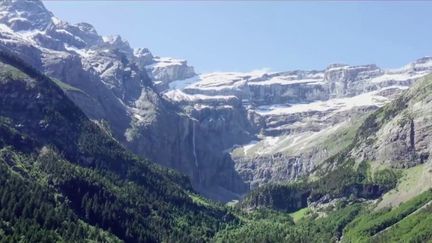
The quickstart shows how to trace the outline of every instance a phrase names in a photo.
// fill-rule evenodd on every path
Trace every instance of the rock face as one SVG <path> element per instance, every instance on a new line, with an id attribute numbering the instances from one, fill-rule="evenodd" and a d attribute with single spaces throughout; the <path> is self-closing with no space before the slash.
<path id="1" fill-rule="evenodd" d="M 232 103 L 236 98 L 246 111 L 247 118 L 256 132 L 254 138 L 245 144 L 236 145 L 231 149 L 230 154 L 241 177 L 253 188 L 272 181 L 296 180 L 308 175 L 328 158 L 344 149 L 354 137 L 356 129 L 367 114 L 375 110 L 394 99 L 399 94 L 413 84 L 415 80 L 432 72 L 432 58 L 425 57 L 396 70 L 385 70 L 373 65 L 351 66 L 339 64 L 332 65 L 321 71 L 296 71 L 276 73 L 259 72 L 243 73 L 217 73 L 201 75 L 196 78 L 196 82 L 185 86 L 180 90 L 166 91 L 165 96 L 187 109 L 197 109 L 201 106 L 219 107 Z M 402 131 L 394 131 L 396 137 Z"/>
<path id="2" fill-rule="evenodd" d="M 24 0 L 4 0 L 0 7 L 0 22 L 5 23 L 13 30 L 16 31 L 32 30 L 36 29 L 41 30 L 45 30 L 50 24 L 50 20 L 53 16 L 44 6 L 40 1 Z M 25 11 L 16 11 L 18 10 L 27 10 Z"/>
<path id="3" fill-rule="evenodd" d="M 421 194 L 430 189 L 431 179 L 432 125 L 431 127 L 432 116 L 430 112 L 432 104 L 432 73 L 417 80 L 415 84 L 395 99 L 362 119 L 357 119 L 358 125 L 352 124 L 347 131 L 354 131 L 355 136 L 347 136 L 345 132 L 323 132 L 330 129 L 321 130 L 319 136 L 310 136 L 308 142 L 314 143 L 313 147 L 320 143 L 315 141 L 331 135 L 330 139 L 320 142 L 328 146 L 316 153 L 327 152 L 331 143 L 341 145 L 341 141 L 334 141 L 343 137 L 347 137 L 346 141 L 348 145 L 319 165 L 318 170 L 308 172 L 314 176 L 312 180 L 303 180 L 297 184 L 269 183 L 254 190 L 240 201 L 239 206 L 249 210 L 263 207 L 291 212 L 306 207 L 321 207 L 326 204 L 341 200 L 351 201 L 355 200 L 366 201 L 377 210 L 387 207 L 395 207 Z M 254 175 L 264 172 L 261 177 L 272 177 L 276 180 L 281 180 L 277 176 L 281 175 L 285 178 L 302 172 L 305 161 L 312 160 L 304 157 L 307 152 L 303 147 L 309 143 L 304 144 L 301 137 L 292 142 L 304 153 L 297 158 L 286 156 L 297 153 L 289 150 L 284 154 L 274 154 L 262 159 L 258 157 L 259 163 L 275 163 L 267 166 L 268 170 L 263 170 L 261 166 Z M 279 161 L 285 161 L 289 166 L 285 166 Z M 245 155 L 237 154 L 240 158 Z M 300 157 L 304 162 L 299 162 Z M 422 63 L 422 59 L 416 63 Z M 341 128 L 331 128 L 337 130 Z"/>
<path id="4" fill-rule="evenodd" d="M 220 138 L 211 143 L 206 141 L 221 129 L 228 129 L 236 124 L 231 118 L 239 115 L 228 110 L 221 112 L 221 116 L 227 116 L 230 122 L 206 123 L 204 118 L 186 113 L 161 96 L 158 92 L 159 87 L 167 86 L 170 81 L 186 78 L 195 75 L 192 67 L 187 66 L 186 62 L 168 58 L 155 57 L 146 49 L 134 49 L 119 36 L 101 37 L 90 24 L 84 23 L 73 25 L 55 18 L 43 5 L 41 1 L 14 0 L 0 2 L 0 47 L 10 50 L 42 72 L 61 81 L 61 85 L 69 97 L 94 121 L 106 126 L 117 140 L 137 153 L 158 163 L 178 170 L 189 176 L 194 187 L 204 195 L 220 200 L 227 200 L 237 197 L 248 189 L 235 171 L 233 163 L 229 156 L 225 156 L 220 150 L 228 148 L 238 141 L 247 141 L 250 137 L 238 136 L 236 132 L 229 135 L 233 138 Z M 158 86 L 159 80 L 165 83 Z M 219 116 L 218 111 L 212 116 Z"/>
<path id="5" fill-rule="evenodd" d="M 179 80 L 184 80 L 192 77 L 196 75 L 193 67 L 187 65 L 187 61 L 183 60 L 174 59 L 172 58 L 154 57 L 153 62 L 146 66 L 145 67 L 158 90 L 163 91 L 169 88 L 169 83 Z"/>
<path id="6" fill-rule="evenodd" d="M 364 160 L 373 161 L 375 166 L 388 166 L 396 168 L 407 168 L 430 161 L 432 138 L 432 128 L 430 124 L 432 117 L 430 113 L 432 102 L 430 95 L 432 88 L 432 78 L 430 75 L 421 79 L 411 88 L 405 93 L 390 104 L 371 115 L 365 122 L 365 124 L 361 127 L 362 131 L 361 136 L 350 155 L 358 160 Z"/>
<path id="7" fill-rule="evenodd" d="M 321 162 L 345 148 L 354 135 L 353 129 L 359 125 L 365 114 L 374 110 L 389 102 L 418 79 L 432 72 L 432 58 L 422 58 L 398 70 L 385 70 L 373 65 L 352 66 L 341 64 L 331 65 L 324 70 L 306 71 L 301 70 L 275 73 L 260 71 L 245 73 L 214 73 L 199 75 L 183 60 L 155 56 L 146 48 L 133 48 L 119 36 L 101 37 L 91 24 L 81 23 L 73 25 L 60 20 L 47 11 L 40 0 L 5 0 L 0 3 L 0 47 L 10 50 L 42 72 L 57 79 L 66 93 L 90 118 L 108 130 L 120 142 L 138 154 L 161 164 L 175 169 L 189 176 L 194 187 L 205 196 L 224 201 L 238 198 L 250 188 L 274 181 L 293 180 L 306 176 L 319 166 Z M 419 149 L 429 140 L 422 140 L 417 135 L 425 128 L 415 119 L 402 127 L 382 135 L 398 142 L 400 146 L 420 139 L 410 151 Z M 359 155 L 383 158 L 395 148 L 383 147 L 384 152 Z M 414 154 L 421 162 L 425 150 Z"/>

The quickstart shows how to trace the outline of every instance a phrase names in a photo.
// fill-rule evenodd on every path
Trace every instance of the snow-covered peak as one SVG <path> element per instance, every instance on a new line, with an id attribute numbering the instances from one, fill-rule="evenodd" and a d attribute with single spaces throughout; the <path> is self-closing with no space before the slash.
<path id="1" fill-rule="evenodd" d="M 183 65 L 187 63 L 187 61 L 186 60 L 171 58 L 173 57 L 161 57 L 157 56 L 155 57 L 154 58 L 154 62 L 153 67 L 165 67 L 175 65 Z"/>
<path id="2" fill-rule="evenodd" d="M 174 93 L 166 96 L 178 102 L 183 98 L 189 102 L 193 100 L 190 95 L 202 95 L 206 96 L 194 100 L 198 103 L 205 99 L 210 100 L 212 96 L 236 96 L 249 110 L 254 111 L 261 115 L 267 115 L 288 114 L 305 111 L 318 111 L 331 110 L 340 112 L 359 107 L 377 106 L 381 105 L 408 87 L 417 79 L 432 72 L 432 58 L 425 57 L 413 62 L 400 70 L 386 70 L 370 64 L 353 66 L 342 64 L 334 64 L 321 71 L 293 71 L 274 73 L 263 71 L 256 71 L 247 73 L 231 72 L 219 72 L 199 75 L 192 79 L 176 82 L 171 88 L 181 89 L 187 96 Z"/>
<path id="3" fill-rule="evenodd" d="M 102 38 L 105 44 L 106 44 L 114 48 L 121 50 L 124 52 L 129 52 L 132 54 L 133 54 L 133 50 L 130 46 L 128 42 L 123 40 L 120 35 L 112 35 L 108 36 L 103 36 Z"/>
<path id="4" fill-rule="evenodd" d="M 180 80 L 184 80 L 189 79 L 197 75 L 196 74 L 193 67 L 188 65 L 186 60 L 172 58 L 170 57 L 159 57 L 157 56 L 153 58 L 151 63 L 145 66 L 151 78 L 154 82 L 158 89 L 161 91 L 167 90 L 172 82 L 176 82 Z"/>
<path id="5" fill-rule="evenodd" d="M 106 43 L 114 45 L 115 44 L 121 43 L 123 42 L 121 36 L 117 35 L 107 35 L 109 36 L 104 36 L 102 37 L 104 42 L 106 42 Z"/>
<path id="6" fill-rule="evenodd" d="M 46 34 L 60 42 L 64 42 L 70 46 L 73 46 L 77 48 L 88 48 L 92 46 L 99 45 L 103 42 L 102 39 L 98 34 L 93 26 L 87 23 L 79 23 L 75 25 L 69 24 L 68 22 L 62 21 L 54 17 L 52 17 L 53 25 L 47 29 Z M 40 43 L 43 45 L 44 43 Z"/>
<path id="7" fill-rule="evenodd" d="M 91 33 L 97 35 L 96 29 L 90 24 L 88 23 L 82 22 L 75 25 L 82 31 L 87 33 Z"/>
<path id="8" fill-rule="evenodd" d="M 370 81 L 373 83 L 391 82 L 407 80 L 411 80 L 419 78 L 427 74 L 432 73 L 432 57 L 423 57 L 412 62 L 400 68 L 396 69 L 392 69 L 384 70 L 383 75 L 374 78 Z"/>
<path id="9" fill-rule="evenodd" d="M 302 83 L 311 85 L 327 83 L 337 81 L 345 81 L 343 82 L 358 80 L 362 80 L 380 75 L 383 71 L 375 65 L 350 66 L 345 64 L 332 64 L 327 69 L 320 71 L 300 71 L 302 70 L 274 73 L 263 70 L 258 70 L 250 72 L 240 73 L 242 72 L 217 72 L 200 75 L 196 82 L 185 87 L 187 89 L 216 90 L 238 89 L 242 87 L 253 86 L 287 85 L 300 84 Z"/>
<path id="10" fill-rule="evenodd" d="M 2 0 L 0 3 L 0 22 L 8 26 L 15 31 L 25 31 L 38 29 L 39 30 L 44 30 L 54 23 L 52 21 L 53 14 L 44 7 L 43 3 L 39 0 Z"/>
<path id="11" fill-rule="evenodd" d="M 412 67 L 414 70 L 415 71 L 421 71 L 432 70 L 432 57 L 428 56 L 421 58 L 416 60 L 416 61 L 412 63 Z"/>
<path id="12" fill-rule="evenodd" d="M 425 56 L 421 58 L 420 58 L 415 61 L 416 64 L 420 64 L 431 63 L 432 61 L 432 56 Z"/>
<path id="13" fill-rule="evenodd" d="M 134 55 L 134 49 L 130 46 L 128 41 L 122 39 L 122 37 L 118 35 L 110 35 L 108 36 L 103 36 L 102 35 L 103 45 L 109 48 L 110 49 L 115 49 L 120 51 L 125 54 L 127 54 L 128 57 L 132 58 Z"/>
<path id="14" fill-rule="evenodd" d="M 64 23 L 66 23 L 66 22 L 54 16 L 52 16 L 51 19 L 52 22 L 55 26 L 60 25 Z"/>
<path id="15" fill-rule="evenodd" d="M 325 70 L 324 79 L 330 81 L 330 82 L 339 80 L 343 80 L 347 82 L 354 81 L 359 79 L 363 79 L 380 75 L 383 72 L 380 68 L 373 64 L 367 65 L 360 65 L 356 66 L 342 65 L 331 65 Z"/>
<path id="16" fill-rule="evenodd" d="M 102 67 L 119 60 L 124 63 L 132 63 L 142 71 L 147 73 L 158 89 L 163 90 L 167 89 L 170 82 L 177 80 L 181 80 L 190 78 L 196 75 L 193 68 L 187 64 L 187 61 L 179 59 L 164 57 L 154 57 L 148 49 L 144 48 L 139 48 L 133 49 L 128 42 L 123 39 L 119 35 L 105 36 L 100 36 L 91 24 L 85 23 L 71 24 L 56 17 L 44 7 L 42 1 L 38 0 L 0 0 L 0 41 L 14 42 L 40 48 L 46 51 L 62 52 L 66 55 L 70 54 L 77 55 L 80 57 L 84 65 L 88 64 L 98 70 Z M 100 63 L 99 67 L 94 67 L 89 63 Z M 109 60 L 113 58 L 117 60 Z"/>
<path id="17" fill-rule="evenodd" d="M 138 61 L 138 65 L 142 67 L 144 67 L 151 64 L 155 62 L 154 60 L 154 56 L 152 54 L 149 49 L 145 48 L 135 48 L 133 52 Z"/>

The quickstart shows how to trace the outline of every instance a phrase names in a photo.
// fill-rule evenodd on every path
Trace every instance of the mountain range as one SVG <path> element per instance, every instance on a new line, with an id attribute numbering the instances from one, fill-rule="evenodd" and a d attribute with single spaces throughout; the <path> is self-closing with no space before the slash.
<path id="1" fill-rule="evenodd" d="M 430 122 L 432 57 L 423 57 L 397 69 L 384 69 L 372 64 L 356 66 L 333 64 L 322 70 L 269 71 L 198 73 L 185 60 L 155 56 L 146 48 L 134 48 L 119 36 L 100 36 L 92 25 L 85 23 L 71 24 L 57 18 L 38 0 L 5 0 L 0 3 L 0 145 L 1 179 L 6 186 L 0 192 L 0 238 L 12 242 L 66 241 L 187 242 L 215 241 L 220 242 L 287 242 L 344 241 L 349 242 L 396 241 L 414 238 L 421 242 L 432 239 L 432 233 L 428 228 L 431 195 L 432 173 L 430 162 L 432 127 Z"/>

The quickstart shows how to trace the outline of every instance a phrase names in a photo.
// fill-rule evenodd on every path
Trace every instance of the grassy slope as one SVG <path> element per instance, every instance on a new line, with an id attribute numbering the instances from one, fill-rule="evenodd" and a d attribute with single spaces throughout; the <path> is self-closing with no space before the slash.
<path id="1" fill-rule="evenodd" d="M 432 206 L 425 206 L 431 203 L 432 197 L 432 191 L 427 191 L 393 209 L 386 209 L 378 211 L 374 211 L 370 204 L 362 203 L 347 204 L 342 202 L 323 209 L 324 214 L 318 214 L 312 211 L 304 215 L 305 209 L 293 214 L 303 216 L 295 221 L 285 213 L 263 209 L 247 213 L 236 212 L 242 220 L 240 225 L 227 228 L 219 232 L 212 241 L 217 242 L 335 242 L 339 241 L 347 242 L 426 242 L 432 239 L 432 229 L 430 225 L 432 218 Z"/>
<path id="2" fill-rule="evenodd" d="M 428 206 L 423 208 L 416 213 L 405 218 L 394 225 L 391 228 L 384 232 L 375 236 L 372 240 L 379 242 L 431 242 L 432 238 L 432 208 L 429 204 Z"/>
<path id="3" fill-rule="evenodd" d="M 63 90 L 66 92 L 76 92 L 86 95 L 88 95 L 83 91 L 82 90 L 70 85 L 70 84 L 65 83 L 60 80 L 53 78 L 50 79 Z"/>
<path id="4" fill-rule="evenodd" d="M 372 239 L 377 239 L 376 235 L 390 227 L 392 227 L 399 222 L 401 222 L 411 214 L 432 200 L 432 191 L 429 190 L 414 198 L 402 204 L 398 207 L 391 209 L 384 209 L 377 211 L 368 212 L 355 219 L 345 230 L 344 237 L 344 241 L 349 242 L 368 242 Z M 393 232 L 385 233 L 386 236 L 390 234 L 403 236 L 403 232 L 397 232 L 394 230 L 390 230 Z"/>
<path id="5" fill-rule="evenodd" d="M 311 211 L 308 207 L 304 208 L 292 213 L 290 213 L 290 215 L 295 223 L 296 222 L 297 222 L 306 217 Z"/>
<path id="6" fill-rule="evenodd" d="M 423 164 L 407 169 L 401 170 L 402 176 L 399 181 L 398 185 L 394 189 L 383 195 L 382 199 L 377 205 L 376 209 L 380 209 L 386 207 L 392 207 L 397 206 L 402 203 L 414 197 L 431 188 L 432 184 L 432 172 L 430 168 L 431 164 Z"/>
<path id="7" fill-rule="evenodd" d="M 252 158 L 260 154 L 269 155 L 277 153 L 288 154 L 293 156 L 297 156 L 312 153 L 318 149 L 327 151 L 329 156 L 336 154 L 348 146 L 354 137 L 357 130 L 364 118 L 365 117 L 357 117 L 339 124 L 335 126 L 324 129 L 319 132 L 309 132 L 293 135 L 282 136 L 278 138 L 277 142 L 270 147 L 265 139 L 247 148 L 247 152 L 242 146 L 233 150 L 232 156 L 237 157 L 248 157 Z"/>

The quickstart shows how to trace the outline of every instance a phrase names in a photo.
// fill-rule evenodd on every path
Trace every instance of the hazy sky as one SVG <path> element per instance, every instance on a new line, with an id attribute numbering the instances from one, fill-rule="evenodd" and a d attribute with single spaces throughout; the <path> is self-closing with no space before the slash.
<path id="1" fill-rule="evenodd" d="M 247 71 L 266 68 L 276 71 L 299 69 L 322 69 L 331 63 L 365 64 L 374 63 L 384 67 L 398 67 L 423 56 L 432 55 L 432 2 L 330 2 L 234 1 L 189 1 L 185 2 L 175 1 L 152 2 L 146 1 L 44 1 L 48 9 L 60 18 L 73 23 L 86 22 L 93 24 L 101 35 L 119 34 L 134 47 L 147 47 L 156 55 L 188 59 L 198 72 L 221 71 Z"/>

